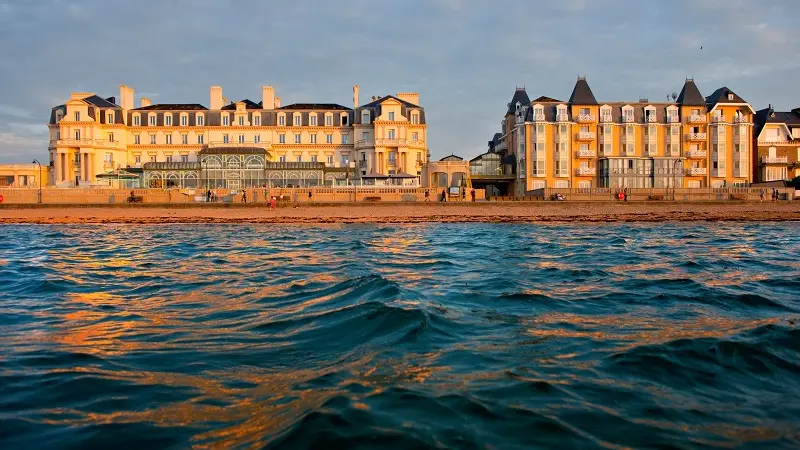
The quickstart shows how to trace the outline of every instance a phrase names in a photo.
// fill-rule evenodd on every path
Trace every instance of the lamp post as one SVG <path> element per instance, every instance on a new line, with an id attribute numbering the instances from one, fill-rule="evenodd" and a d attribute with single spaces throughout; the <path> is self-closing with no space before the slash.
<path id="1" fill-rule="evenodd" d="M 673 163 L 673 172 L 672 176 L 673 180 L 673 201 L 675 201 L 676 191 L 676 185 L 675 181 L 676 175 L 676 164 L 678 163 L 682 163 L 682 159 L 678 157 Z"/>
<path id="2" fill-rule="evenodd" d="M 42 175 L 41 167 L 41 163 L 36 159 L 35 159 L 31 162 L 38 165 L 38 173 L 37 175 L 38 185 L 37 201 L 40 205 L 42 202 L 42 198 L 41 177 L 41 173 Z"/>
<path id="3" fill-rule="evenodd" d="M 208 158 L 203 158 L 200 160 L 201 168 L 201 180 L 203 176 L 203 163 L 206 163 L 206 159 Z M 206 171 L 206 176 L 205 180 L 204 178 L 206 191 L 208 190 L 207 175 L 207 169 Z"/>

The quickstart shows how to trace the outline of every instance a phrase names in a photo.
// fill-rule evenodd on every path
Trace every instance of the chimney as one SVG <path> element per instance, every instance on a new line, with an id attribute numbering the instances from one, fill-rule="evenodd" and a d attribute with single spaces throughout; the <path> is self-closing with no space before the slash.
<path id="1" fill-rule="evenodd" d="M 356 85 L 353 85 L 353 101 L 354 109 L 357 109 L 359 106 L 359 87 L 356 83 Z"/>
<path id="2" fill-rule="evenodd" d="M 405 93 L 397 93 L 397 97 L 402 100 L 410 103 L 415 105 L 419 105 L 419 93 L 413 92 L 407 92 Z"/>
<path id="3" fill-rule="evenodd" d="M 222 92 L 222 86 L 210 86 L 210 101 L 209 110 L 220 110 L 224 105 L 225 107 Z"/>
<path id="4" fill-rule="evenodd" d="M 150 99 L 146 97 L 142 97 L 140 101 L 141 101 L 141 103 L 140 107 L 144 107 L 151 106 L 152 103 L 151 103 Z"/>
<path id="5" fill-rule="evenodd" d="M 275 92 L 273 86 L 262 86 L 262 108 L 269 110 L 275 109 Z"/>
<path id="6" fill-rule="evenodd" d="M 275 97 L 275 107 L 276 109 L 281 107 L 281 98 L 279 97 Z"/>
<path id="7" fill-rule="evenodd" d="M 124 110 L 129 110 L 134 108 L 134 90 L 126 85 L 121 85 L 119 99 L 120 97 L 120 107 Z"/>

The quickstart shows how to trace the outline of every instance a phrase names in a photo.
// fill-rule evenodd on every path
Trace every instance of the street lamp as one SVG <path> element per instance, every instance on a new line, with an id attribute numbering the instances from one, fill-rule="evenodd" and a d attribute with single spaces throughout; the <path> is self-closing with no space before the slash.
<path id="1" fill-rule="evenodd" d="M 675 201 L 676 191 L 676 185 L 675 181 L 676 175 L 676 164 L 678 163 L 682 163 L 682 159 L 678 157 L 673 163 L 673 172 L 672 176 L 673 180 L 673 201 Z"/>
<path id="2" fill-rule="evenodd" d="M 37 164 L 39 169 L 38 172 L 37 176 L 38 184 L 38 203 L 40 204 L 42 203 L 42 199 L 41 178 L 42 172 L 41 167 L 41 163 L 36 159 L 35 159 L 31 162 Z"/>

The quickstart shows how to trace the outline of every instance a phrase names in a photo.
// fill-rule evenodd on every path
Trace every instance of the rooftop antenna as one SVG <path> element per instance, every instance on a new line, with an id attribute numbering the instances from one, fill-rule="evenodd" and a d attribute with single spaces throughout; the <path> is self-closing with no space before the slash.
<path id="1" fill-rule="evenodd" d="M 677 94 L 676 92 L 672 92 L 671 96 L 674 102 L 677 98 Z"/>

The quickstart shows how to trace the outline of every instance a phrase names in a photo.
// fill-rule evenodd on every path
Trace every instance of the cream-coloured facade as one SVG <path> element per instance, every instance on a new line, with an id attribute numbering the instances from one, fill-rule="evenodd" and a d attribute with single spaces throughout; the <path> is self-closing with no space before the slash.
<path id="1" fill-rule="evenodd" d="M 693 80 L 687 80 L 679 96 L 671 102 L 651 102 L 645 99 L 635 102 L 597 102 L 585 78 L 579 78 L 567 102 L 543 96 L 530 101 L 523 89 L 517 89 L 503 121 L 503 142 L 507 152 L 515 157 L 515 194 L 522 195 L 533 190 L 547 187 L 564 188 L 610 188 L 722 187 L 746 186 L 752 182 L 751 162 L 754 109 L 725 86 L 706 98 L 701 95 Z"/>
<path id="2" fill-rule="evenodd" d="M 800 176 L 800 107 L 786 112 L 775 111 L 770 104 L 768 108 L 758 111 L 756 115 L 755 137 L 754 168 L 754 180 L 761 182 L 769 182 L 789 180 Z"/>
<path id="3" fill-rule="evenodd" d="M 48 169 L 46 165 L 39 165 L 34 163 L 32 164 L 0 164 L 0 187 L 38 188 L 47 185 L 48 181 Z"/>
<path id="4" fill-rule="evenodd" d="M 221 86 L 211 86 L 209 93 L 209 108 L 199 104 L 152 104 L 148 98 L 141 97 L 139 107 L 134 106 L 134 90 L 123 84 L 118 98 L 103 98 L 89 92 L 73 92 L 67 102 L 52 109 L 49 125 L 50 141 L 49 150 L 54 184 L 58 186 L 94 185 L 99 175 L 121 169 L 140 168 L 163 171 L 178 170 L 200 170 L 199 175 L 185 178 L 186 183 L 202 183 L 207 164 L 214 164 L 220 157 L 206 159 L 203 155 L 225 155 L 225 174 L 247 164 L 266 173 L 258 181 L 278 185 L 289 176 L 302 179 L 311 186 L 353 180 L 366 175 L 407 173 L 419 177 L 427 157 L 425 110 L 419 104 L 419 93 L 401 93 L 396 96 L 373 97 L 370 102 L 359 106 L 359 87 L 353 86 L 353 109 L 338 104 L 298 103 L 282 106 L 272 86 L 263 86 L 259 103 L 247 99 L 232 103 L 225 99 Z M 231 178 L 218 187 L 244 188 L 242 181 Z M 284 175 L 269 179 L 268 170 L 285 171 Z M 327 178 L 319 180 L 316 168 L 323 168 Z M 223 168 L 210 166 L 219 172 Z M 246 155 L 264 155 L 250 158 Z"/>

